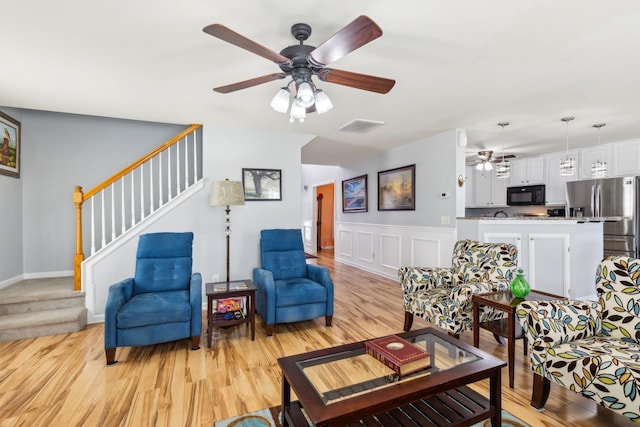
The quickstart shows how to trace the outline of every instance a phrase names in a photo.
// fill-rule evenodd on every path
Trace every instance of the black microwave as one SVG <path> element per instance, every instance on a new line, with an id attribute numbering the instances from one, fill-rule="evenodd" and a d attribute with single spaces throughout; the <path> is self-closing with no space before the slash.
<path id="1" fill-rule="evenodd" d="M 545 205 L 545 185 L 531 185 L 529 186 L 507 187 L 507 205 L 512 206 L 539 205 Z"/>

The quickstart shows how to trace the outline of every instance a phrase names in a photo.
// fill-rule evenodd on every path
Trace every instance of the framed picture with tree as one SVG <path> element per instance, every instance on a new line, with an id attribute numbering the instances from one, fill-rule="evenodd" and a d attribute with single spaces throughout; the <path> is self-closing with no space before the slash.
<path id="1" fill-rule="evenodd" d="M 246 201 L 282 201 L 282 170 L 276 169 L 242 168 L 242 179 L 244 191 L 244 197 Z"/>

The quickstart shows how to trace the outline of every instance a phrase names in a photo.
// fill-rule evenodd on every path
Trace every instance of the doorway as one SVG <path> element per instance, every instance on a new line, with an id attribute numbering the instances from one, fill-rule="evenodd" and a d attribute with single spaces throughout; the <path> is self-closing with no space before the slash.
<path id="1" fill-rule="evenodd" d="M 334 238 L 334 204 L 335 196 L 333 183 L 315 186 L 315 208 L 316 242 L 316 251 L 333 252 L 335 243 Z"/>

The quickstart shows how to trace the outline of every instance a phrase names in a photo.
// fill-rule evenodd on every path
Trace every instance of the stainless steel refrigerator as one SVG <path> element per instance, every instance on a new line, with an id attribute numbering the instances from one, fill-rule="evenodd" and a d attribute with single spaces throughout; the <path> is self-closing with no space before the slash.
<path id="1" fill-rule="evenodd" d="M 604 245 L 604 256 L 613 255 L 624 255 L 639 258 L 640 252 L 638 246 L 639 241 L 638 214 L 639 193 L 640 189 L 638 177 L 618 177 L 566 182 L 567 195 L 567 216 L 582 217 L 591 221 L 603 221 Z"/>

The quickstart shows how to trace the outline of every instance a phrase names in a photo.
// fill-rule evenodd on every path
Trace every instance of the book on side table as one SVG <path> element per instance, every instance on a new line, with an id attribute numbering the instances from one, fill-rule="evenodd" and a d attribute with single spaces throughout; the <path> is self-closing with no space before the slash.
<path id="1" fill-rule="evenodd" d="M 365 342 L 365 346 L 366 352 L 396 372 L 400 377 L 431 367 L 431 354 L 403 339 L 395 335 L 375 339 Z"/>

